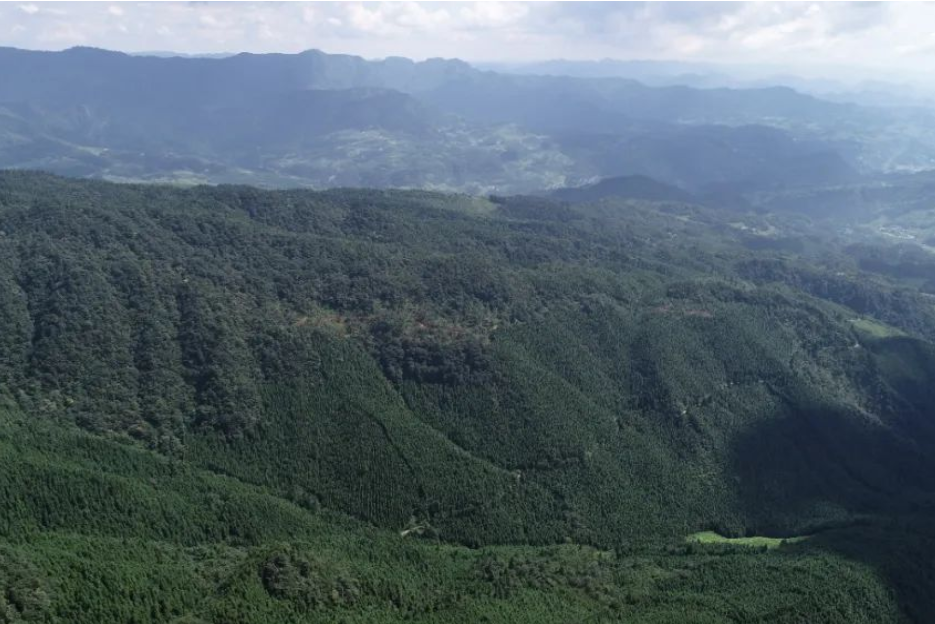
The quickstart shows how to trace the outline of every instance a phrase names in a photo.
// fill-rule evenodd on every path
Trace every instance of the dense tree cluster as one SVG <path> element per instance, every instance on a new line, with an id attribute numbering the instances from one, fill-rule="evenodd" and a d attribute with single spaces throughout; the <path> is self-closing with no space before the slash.
<path id="1" fill-rule="evenodd" d="M 0 622 L 303 622 L 333 614 L 355 621 L 621 621 L 897 622 L 889 590 L 921 612 L 926 595 L 886 557 L 862 557 L 838 538 L 818 537 L 768 553 L 682 543 L 690 532 L 861 535 L 846 527 L 864 521 L 872 538 L 895 515 L 917 523 L 893 529 L 895 543 L 910 543 L 930 525 L 935 443 L 929 382 L 935 373 L 935 318 L 912 280 L 864 262 L 860 250 L 823 246 L 827 269 L 818 267 L 813 244 L 750 247 L 748 235 L 724 222 L 735 216 L 676 202 L 621 201 L 569 204 L 543 199 L 356 190 L 266 192 L 244 187 L 178 188 L 69 181 L 37 173 L 0 173 L 0 525 Z M 791 218 L 784 237 L 796 237 L 804 226 Z"/>

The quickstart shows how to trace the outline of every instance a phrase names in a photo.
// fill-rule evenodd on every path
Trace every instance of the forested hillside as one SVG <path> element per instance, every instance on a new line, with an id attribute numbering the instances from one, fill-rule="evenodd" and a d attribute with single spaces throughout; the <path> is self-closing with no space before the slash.
<path id="1" fill-rule="evenodd" d="M 921 621 L 930 607 L 931 522 L 935 434 L 928 383 L 935 372 L 935 313 L 925 289 L 871 259 L 875 251 L 839 240 L 799 215 L 744 214 L 682 203 L 616 199 L 570 204 L 548 199 L 366 190 L 267 191 L 235 186 L 179 188 L 68 180 L 37 173 L 0 173 L 0 462 L 4 463 L 0 528 L 0 622 L 300 622 L 343 617 L 347 621 L 478 621 L 801 622 Z M 685 542 L 701 530 L 736 536 L 806 537 L 772 548 Z"/>

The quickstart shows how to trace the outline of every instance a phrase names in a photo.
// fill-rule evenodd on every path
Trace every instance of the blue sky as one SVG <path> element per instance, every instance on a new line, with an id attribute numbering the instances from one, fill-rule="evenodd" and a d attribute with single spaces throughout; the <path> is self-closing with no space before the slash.
<path id="1" fill-rule="evenodd" d="M 370 58 L 398 55 L 419 59 L 438 56 L 478 61 L 523 61 L 562 58 L 674 59 L 723 62 L 744 62 L 799 66 L 851 64 L 922 72 L 935 65 L 935 5 L 928 3 L 772 2 L 759 3 L 729 2 L 618 3 L 564 2 L 281 2 L 68 2 L 0 2 L 0 44 L 35 49 L 61 49 L 80 44 L 133 52 L 163 50 L 196 53 L 241 51 L 264 52 L 294 52 L 310 48 L 361 55 Z"/>

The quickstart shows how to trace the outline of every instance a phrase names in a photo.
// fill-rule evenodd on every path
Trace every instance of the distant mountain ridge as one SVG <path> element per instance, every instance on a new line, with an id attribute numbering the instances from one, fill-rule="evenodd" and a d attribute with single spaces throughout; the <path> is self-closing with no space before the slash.
<path id="1" fill-rule="evenodd" d="M 786 88 L 738 89 L 698 89 L 682 86 L 651 87 L 628 79 L 509 75 L 479 70 L 460 60 L 431 59 L 419 62 L 393 57 L 378 61 L 311 50 L 297 54 L 238 54 L 221 58 L 137 56 L 87 47 L 47 53 L 0 47 L 0 167 L 44 169 L 64 174 L 112 179 L 187 182 L 243 182 L 271 187 L 357 185 L 510 193 L 574 186 L 596 178 L 643 174 L 696 192 L 737 182 L 745 192 L 765 188 L 840 184 L 851 172 L 915 166 L 935 154 L 935 137 L 917 133 L 907 145 L 904 126 L 878 110 L 824 101 Z"/>

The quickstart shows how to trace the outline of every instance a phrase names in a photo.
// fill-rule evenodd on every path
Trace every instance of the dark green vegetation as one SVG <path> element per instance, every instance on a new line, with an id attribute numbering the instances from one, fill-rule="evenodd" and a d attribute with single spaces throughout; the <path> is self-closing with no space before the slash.
<path id="1" fill-rule="evenodd" d="M 491 198 L 395 191 L 262 191 L 245 187 L 179 189 L 66 180 L 42 174 L 0 173 L 0 554 L 0 621 L 20 622 L 479 622 L 923 622 L 932 605 L 932 506 L 935 439 L 930 381 L 935 375 L 935 312 L 920 286 L 866 260 L 874 254 L 800 216 L 733 213 L 683 204 L 619 200 L 574 204 L 525 197 Z M 812 536 L 774 549 L 685 542 L 702 530 L 737 536 Z"/>
<path id="2" fill-rule="evenodd" d="M 324 511 L 313 513 L 262 490 L 135 448 L 5 414 L 0 432 L 0 490 L 5 498 L 0 517 L 3 540 L 0 550 L 0 614 L 5 622 L 119 623 L 128 622 L 224 623 L 309 622 L 525 622 L 618 621 L 649 623 L 680 622 L 800 622 L 896 622 L 898 617 L 887 591 L 870 568 L 835 553 L 791 547 L 765 552 L 711 545 L 677 545 L 648 552 L 622 554 L 576 545 L 543 547 L 501 546 L 473 550 L 368 528 Z"/>
<path id="3" fill-rule="evenodd" d="M 399 58 L 376 61 L 311 51 L 299 54 L 239 55 L 223 58 L 137 57 L 85 47 L 52 53 L 0 48 L 0 167 L 35 168 L 71 175 L 124 181 L 229 182 L 275 187 L 314 186 L 416 187 L 481 192 L 514 193 L 573 186 L 604 177 L 644 175 L 692 192 L 753 192 L 847 185 L 863 174 L 929 168 L 935 155 L 931 114 L 921 110 L 881 109 L 825 101 L 784 88 L 700 89 L 681 86 L 651 87 L 628 79 L 512 75 L 481 71 L 460 61 L 435 59 L 419 63 Z"/>

